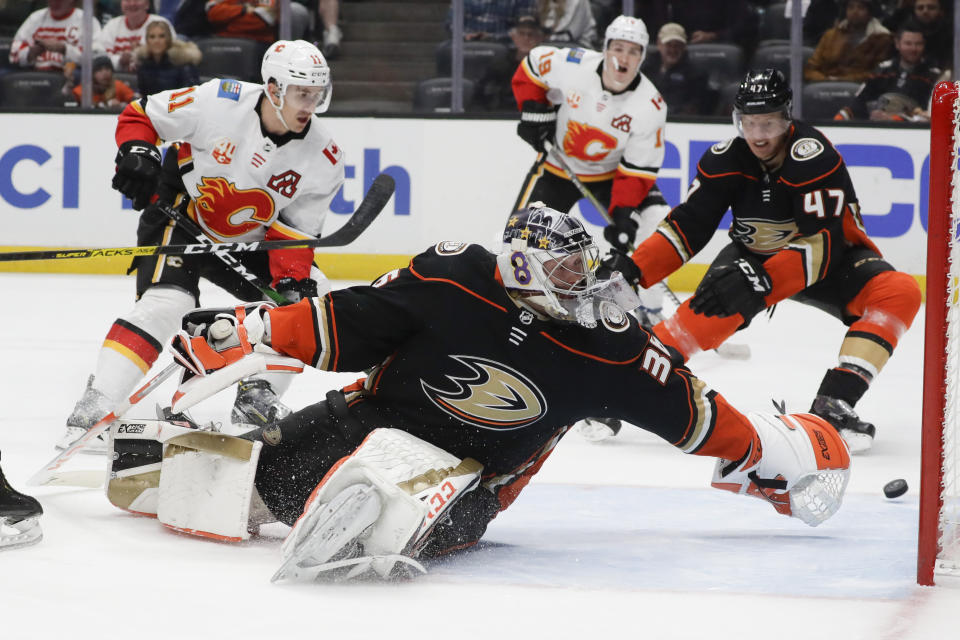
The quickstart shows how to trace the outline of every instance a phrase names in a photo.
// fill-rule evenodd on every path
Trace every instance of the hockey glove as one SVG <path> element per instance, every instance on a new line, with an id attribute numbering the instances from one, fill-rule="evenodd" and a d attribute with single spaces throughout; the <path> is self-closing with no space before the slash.
<path id="1" fill-rule="evenodd" d="M 139 140 L 132 140 L 123 143 L 120 147 L 115 160 L 116 164 L 116 172 L 112 182 L 113 188 L 132 200 L 134 210 L 141 210 L 147 206 L 156 192 L 160 176 L 161 157 L 158 148 L 151 143 Z"/>
<path id="2" fill-rule="evenodd" d="M 317 282 L 310 278 L 305 278 L 300 280 L 290 277 L 284 277 L 277 281 L 275 285 L 275 290 L 292 304 L 298 302 L 304 298 L 318 297 L 318 293 Z"/>
<path id="3" fill-rule="evenodd" d="M 196 375 L 206 375 L 235 362 L 252 352 L 255 345 L 269 342 L 269 322 L 265 317 L 267 311 L 275 306 L 271 303 L 250 303 L 233 308 L 199 309 L 186 314 L 183 319 L 183 329 L 174 336 L 171 346 L 175 360 L 186 369 Z"/>
<path id="4" fill-rule="evenodd" d="M 625 253 L 633 252 L 638 224 L 632 217 L 635 211 L 632 207 L 616 207 L 611 213 L 612 222 L 604 228 L 604 238 L 616 249 Z"/>
<path id="5" fill-rule="evenodd" d="M 602 260 L 600 265 L 597 270 L 597 277 L 600 279 L 609 279 L 613 272 L 620 272 L 624 279 L 631 285 L 635 287 L 638 286 L 641 278 L 641 271 L 634 261 L 625 253 L 616 249 L 612 249 L 608 255 Z"/>
<path id="6" fill-rule="evenodd" d="M 694 312 L 710 317 L 716 316 L 727 317 L 740 313 L 747 322 L 766 307 L 765 298 L 772 290 L 771 280 L 761 264 L 740 258 L 727 265 L 720 267 L 702 281 L 690 302 L 690 307 Z"/>
<path id="7" fill-rule="evenodd" d="M 544 153 L 546 149 L 545 142 L 554 142 L 558 107 L 534 101 L 528 100 L 523 103 L 520 120 L 517 127 L 518 135 L 540 153 Z"/>

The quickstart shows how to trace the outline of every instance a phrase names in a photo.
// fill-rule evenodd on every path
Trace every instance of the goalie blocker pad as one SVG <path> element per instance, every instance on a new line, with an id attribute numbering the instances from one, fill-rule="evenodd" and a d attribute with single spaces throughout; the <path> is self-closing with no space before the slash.
<path id="1" fill-rule="evenodd" d="M 306 503 L 304 512 L 282 545 L 283 564 L 272 580 L 323 577 L 324 568 L 336 569 L 353 560 L 344 560 L 344 550 L 359 542 L 356 553 L 368 562 L 359 566 L 372 569 L 382 578 L 394 578 L 394 568 L 419 555 L 435 525 L 444 518 L 451 506 L 478 485 L 483 465 L 470 458 L 461 460 L 449 453 L 406 432 L 390 428 L 373 430 L 352 455 L 339 461 L 315 489 Z M 331 506 L 341 502 L 353 506 L 358 517 L 365 512 L 368 519 L 355 527 L 332 511 Z M 339 532 L 355 528 L 355 534 L 347 539 Z M 376 509 L 365 507 L 364 503 L 377 505 Z M 372 489 L 376 496 L 367 498 Z"/>

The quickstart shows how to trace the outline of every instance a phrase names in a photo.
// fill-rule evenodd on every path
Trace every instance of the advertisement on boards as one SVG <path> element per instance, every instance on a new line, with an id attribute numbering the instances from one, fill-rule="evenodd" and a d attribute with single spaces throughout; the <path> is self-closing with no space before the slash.
<path id="1" fill-rule="evenodd" d="M 511 120 L 432 120 L 323 117 L 325 124 L 344 153 L 346 180 L 327 213 L 326 228 L 332 231 L 346 220 L 378 173 L 389 173 L 397 183 L 396 192 L 377 221 L 352 245 L 323 252 L 368 256 L 410 256 L 441 240 L 476 242 L 492 248 L 526 174 L 535 159 L 535 152 L 518 138 Z M 120 247 L 134 244 L 138 213 L 109 185 L 114 171 L 116 115 L 103 114 L 0 114 L 4 135 L 0 143 L 0 247 Z M 919 276 L 925 269 L 929 131 L 912 129 L 824 127 L 824 131 L 845 158 L 859 197 L 867 230 L 887 257 L 897 268 Z M 665 137 L 666 157 L 657 182 L 671 206 L 681 202 L 696 171 L 696 162 L 708 147 L 735 134 L 732 124 L 668 124 Z M 726 241 L 726 220 L 712 242 L 692 262 L 705 265 Z M 604 221 L 584 199 L 575 208 L 598 236 Z"/>

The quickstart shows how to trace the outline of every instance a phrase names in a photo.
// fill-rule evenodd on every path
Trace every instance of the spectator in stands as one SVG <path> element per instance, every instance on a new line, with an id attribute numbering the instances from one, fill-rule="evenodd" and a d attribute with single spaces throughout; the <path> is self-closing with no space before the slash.
<path id="1" fill-rule="evenodd" d="M 92 65 L 93 72 L 92 79 L 92 103 L 94 107 L 119 111 L 128 103 L 136 97 L 134 91 L 125 83 L 115 78 L 113 66 L 109 56 L 101 55 L 94 59 Z M 72 92 L 79 104 L 81 100 L 82 90 L 81 84 L 73 87 Z"/>
<path id="2" fill-rule="evenodd" d="M 511 42 L 509 46 L 513 60 L 510 68 L 515 68 L 532 49 L 547 40 L 549 32 L 535 15 L 520 16 L 508 32 Z M 574 47 L 576 43 L 571 43 Z"/>
<path id="3" fill-rule="evenodd" d="M 538 0 L 537 4 L 539 23 L 549 34 L 550 42 L 558 45 L 567 43 L 571 46 L 576 46 L 591 49 L 596 47 L 597 28 L 589 0 Z"/>
<path id="4" fill-rule="evenodd" d="M 878 121 L 921 121 L 929 118 L 924 115 L 937 79 L 941 73 L 940 69 L 932 66 L 924 59 L 924 37 L 922 27 L 914 21 L 910 21 L 901 26 L 895 39 L 896 54 L 892 58 L 881 63 L 873 74 L 859 89 L 853 104 L 840 110 L 834 120 L 867 119 Z"/>
<path id="5" fill-rule="evenodd" d="M 82 31 L 83 11 L 73 6 L 73 0 L 47 0 L 47 8 L 35 11 L 29 15 L 16 32 L 10 50 L 10 65 L 42 71 L 54 71 L 63 72 L 68 79 L 79 62 L 82 50 L 81 37 Z M 94 51 L 98 50 L 96 43 L 100 32 L 100 24 L 94 20 L 92 24 Z"/>
<path id="6" fill-rule="evenodd" d="M 339 55 L 342 36 L 342 32 L 338 25 L 339 13 L 339 0 L 319 0 L 318 12 L 323 26 L 323 43 L 322 52 L 327 59 L 334 59 Z"/>
<path id="7" fill-rule="evenodd" d="M 749 3 L 745 0 L 726 0 L 722 2 L 715 0 L 649 0 L 640 4 L 637 14 L 651 30 L 658 30 L 664 23 L 673 22 L 683 25 L 689 35 L 688 44 L 713 42 L 737 43 L 748 52 L 755 46 L 758 26 L 755 12 L 751 10 Z"/>
<path id="8" fill-rule="evenodd" d="M 890 55 L 893 39 L 890 33 L 873 14 L 875 6 L 872 0 L 847 0 L 844 11 L 845 18 L 821 37 L 814 52 L 805 65 L 804 78 L 807 82 L 834 80 L 863 82 L 876 66 Z"/>
<path id="9" fill-rule="evenodd" d="M 156 20 L 147 27 L 145 41 L 135 52 L 137 60 L 137 81 L 140 94 L 146 96 L 165 90 L 191 86 L 199 84 L 199 79 L 197 67 L 203 55 L 195 43 L 173 39 L 172 29 L 168 23 Z"/>
<path id="10" fill-rule="evenodd" d="M 657 50 L 648 55 L 641 70 L 644 75 L 649 78 L 665 100 L 671 115 L 682 114 L 693 114 L 704 115 L 712 113 L 716 97 L 715 93 L 708 85 L 708 74 L 691 63 L 687 54 L 687 35 L 683 26 L 677 23 L 666 23 L 659 30 L 656 44 Z"/>
<path id="11" fill-rule="evenodd" d="M 206 6 L 206 15 L 217 36 L 248 38 L 269 44 L 276 40 L 276 28 L 278 12 L 276 0 L 210 0 Z"/>
<path id="12" fill-rule="evenodd" d="M 841 2 L 837 0 L 812 0 L 803 17 L 803 43 L 814 47 L 827 30 L 835 26 L 841 11 Z M 790 7 L 791 3 L 787 1 L 786 8 Z"/>
<path id="13" fill-rule="evenodd" d="M 926 45 L 925 49 L 927 61 L 936 66 L 943 68 L 952 66 L 953 60 L 953 22 L 942 8 L 942 0 L 915 0 L 913 18 L 923 30 Z"/>
<path id="14" fill-rule="evenodd" d="M 149 12 L 150 0 L 121 0 L 120 8 L 123 14 L 109 20 L 104 26 L 99 37 L 100 48 L 109 56 L 116 70 L 127 72 L 136 71 L 136 58 L 133 51 L 143 43 L 147 27 L 154 22 L 163 22 L 169 27 L 173 38 L 177 35 L 167 19 Z"/>
<path id="15" fill-rule="evenodd" d="M 521 16 L 536 15 L 536 0 L 464 0 L 464 40 L 492 40 L 507 44 L 510 42 L 509 30 Z"/>

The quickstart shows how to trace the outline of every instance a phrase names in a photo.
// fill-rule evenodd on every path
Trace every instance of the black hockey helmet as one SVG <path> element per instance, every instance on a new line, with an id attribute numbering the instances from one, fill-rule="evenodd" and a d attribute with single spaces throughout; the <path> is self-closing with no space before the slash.
<path id="1" fill-rule="evenodd" d="M 792 91 L 783 74 L 779 70 L 770 68 L 748 71 L 739 87 L 734 100 L 734 110 L 740 114 L 756 114 L 783 111 L 786 120 L 791 120 Z"/>

